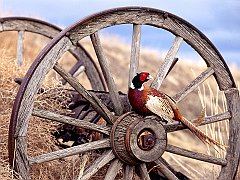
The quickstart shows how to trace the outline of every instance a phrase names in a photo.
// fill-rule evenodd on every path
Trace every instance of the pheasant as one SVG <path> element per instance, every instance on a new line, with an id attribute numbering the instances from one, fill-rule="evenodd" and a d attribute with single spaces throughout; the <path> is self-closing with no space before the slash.
<path id="1" fill-rule="evenodd" d="M 204 143 L 213 144 L 217 146 L 222 149 L 226 147 L 208 136 L 202 131 L 193 124 L 193 123 L 182 116 L 175 102 L 171 97 L 164 93 L 153 88 L 146 86 L 142 85 L 146 82 L 151 79 L 153 79 L 151 75 L 147 72 L 140 72 L 142 73 L 137 73 L 137 74 L 132 80 L 128 93 L 128 98 L 133 110 L 140 114 L 145 116 L 150 115 L 156 115 L 162 118 L 166 121 L 171 121 L 175 120 L 180 122 L 183 124 Z M 202 117 L 198 117 L 203 119 L 203 115 Z"/>

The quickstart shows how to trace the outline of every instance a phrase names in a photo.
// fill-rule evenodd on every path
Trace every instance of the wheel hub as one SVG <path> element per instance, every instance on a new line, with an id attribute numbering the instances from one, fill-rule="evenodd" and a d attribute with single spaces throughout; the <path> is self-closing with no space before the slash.
<path id="1" fill-rule="evenodd" d="M 144 119 L 138 116 L 132 116 L 128 113 L 120 116 L 114 124 L 112 129 L 110 138 L 111 140 L 111 146 L 115 155 L 124 162 L 128 164 L 138 164 L 142 162 L 151 162 L 156 160 L 162 155 L 165 150 L 167 143 L 167 136 L 165 130 L 163 126 L 159 121 L 151 119 Z"/>
<path id="2" fill-rule="evenodd" d="M 155 145 L 156 143 L 156 138 L 154 134 L 151 130 L 147 129 L 145 129 L 141 132 L 140 132 L 139 136 L 137 140 L 138 140 L 138 145 L 140 149 L 147 151 L 151 150 Z"/>

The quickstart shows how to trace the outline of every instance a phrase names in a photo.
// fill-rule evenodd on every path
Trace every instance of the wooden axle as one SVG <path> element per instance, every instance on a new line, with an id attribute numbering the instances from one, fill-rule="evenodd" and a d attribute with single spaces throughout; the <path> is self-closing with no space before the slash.
<path id="1" fill-rule="evenodd" d="M 151 162 L 161 157 L 161 156 L 165 150 L 167 143 L 167 137 L 166 132 L 163 126 L 160 121 L 146 118 L 144 120 L 141 116 L 130 115 L 130 113 L 126 113 L 118 118 L 114 124 L 111 133 L 110 138 L 111 146 L 115 155 L 122 161 L 125 163 L 133 165 L 134 164 L 139 164 L 143 162 Z"/>

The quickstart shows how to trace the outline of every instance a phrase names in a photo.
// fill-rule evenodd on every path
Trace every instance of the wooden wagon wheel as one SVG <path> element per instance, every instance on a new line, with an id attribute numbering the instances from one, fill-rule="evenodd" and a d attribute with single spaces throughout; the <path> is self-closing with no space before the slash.
<path id="1" fill-rule="evenodd" d="M 0 32 L 15 31 L 19 32 L 18 33 L 17 46 L 17 55 L 16 62 L 17 66 L 21 66 L 23 62 L 24 50 L 24 32 L 28 32 L 41 35 L 50 39 L 54 38 L 61 30 L 60 28 L 54 25 L 44 21 L 32 18 L 26 17 L 3 17 L 5 18 L 0 18 Z M 88 53 L 80 44 L 75 45 L 77 46 L 72 46 L 69 50 L 70 53 L 76 58 L 77 62 L 69 71 L 71 75 L 76 76 L 81 72 L 77 71 L 82 68 L 79 67 L 84 67 L 86 73 L 89 79 L 92 86 L 99 90 L 104 90 L 104 82 L 101 75 L 100 75 L 96 66 L 90 55 Z M 67 83 L 63 80 L 63 84 Z"/>
<path id="2" fill-rule="evenodd" d="M 15 154 L 15 165 L 20 175 L 25 179 L 29 179 L 28 172 L 31 165 L 97 149 L 105 149 L 106 151 L 89 166 L 83 173 L 82 179 L 88 179 L 102 167 L 111 162 L 104 179 L 114 179 L 121 168 L 124 170 L 123 175 L 125 179 L 132 179 L 135 167 L 140 175 L 141 179 L 150 179 L 146 165 L 150 163 L 156 163 L 164 176 L 169 179 L 177 179 L 176 174 L 161 156 L 164 151 L 222 166 L 219 179 L 233 179 L 235 178 L 239 160 L 239 150 L 240 142 L 238 137 L 239 133 L 240 125 L 238 121 L 239 113 L 239 94 L 231 74 L 221 55 L 209 40 L 196 28 L 184 20 L 170 13 L 159 10 L 142 7 L 128 7 L 108 10 L 88 17 L 80 21 L 61 32 L 58 36 L 54 38 L 48 46 L 43 50 L 27 73 L 25 81 L 22 83 L 14 105 L 14 109 L 12 115 L 10 130 L 10 162 Z M 152 86 L 159 88 L 170 69 L 182 41 L 188 43 L 203 58 L 208 68 L 172 98 L 178 103 L 211 76 L 214 76 L 221 91 L 224 91 L 227 101 L 229 111 L 206 118 L 202 124 L 208 124 L 227 119 L 229 119 L 229 146 L 227 150 L 227 154 L 225 158 L 218 158 L 171 145 L 167 144 L 166 133 L 184 128 L 179 124 L 163 125 L 157 120 L 148 118 L 143 119 L 136 114 L 125 113 L 129 111 L 129 106 L 125 104 L 123 105 L 110 71 L 109 72 L 108 63 L 102 49 L 98 33 L 102 28 L 122 24 L 133 24 L 132 45 L 130 63 L 129 79 L 132 79 L 138 68 L 138 62 L 139 56 L 141 27 L 147 25 L 165 29 L 176 36 L 175 40 L 166 57 L 159 69 Z M 60 75 L 83 97 L 88 100 L 92 106 L 107 122 L 108 126 L 101 126 L 84 121 L 75 122 L 74 119 L 51 112 L 37 109 L 33 107 L 34 96 L 37 92 L 40 85 L 46 75 L 52 68 Z M 99 132 L 104 134 L 106 138 L 66 149 L 40 155 L 36 157 L 28 157 L 26 149 L 26 140 L 28 123 L 29 116 L 36 116 L 51 120 L 63 122 Z M 110 111 L 104 103 L 92 92 L 85 89 L 76 78 L 69 75 L 58 63 L 59 57 L 73 45 L 77 44 L 81 39 L 90 36 L 93 45 L 100 65 L 109 90 L 109 96 L 113 105 L 114 113 Z M 143 139 L 143 144 L 139 144 L 139 139 Z M 144 145 L 146 139 L 147 147 Z"/>

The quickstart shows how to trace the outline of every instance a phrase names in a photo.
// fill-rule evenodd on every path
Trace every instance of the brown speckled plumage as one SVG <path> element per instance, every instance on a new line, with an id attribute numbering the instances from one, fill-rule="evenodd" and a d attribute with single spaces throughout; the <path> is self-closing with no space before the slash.
<path id="1" fill-rule="evenodd" d="M 129 101 L 133 109 L 134 110 L 138 113 L 144 115 L 157 115 L 161 117 L 166 117 L 165 120 L 170 121 L 175 120 L 179 121 L 189 128 L 189 130 L 194 134 L 202 141 L 206 143 L 213 144 L 223 149 L 225 146 L 219 143 L 205 134 L 205 133 L 196 127 L 193 123 L 182 116 L 173 99 L 166 94 L 155 89 L 150 87 L 144 86 L 143 87 L 143 83 L 149 80 L 149 73 L 145 72 L 136 75 L 133 80 L 132 83 L 131 87 L 129 89 L 128 95 Z M 203 119 L 205 117 L 201 116 L 199 116 Z"/>
<path id="2" fill-rule="evenodd" d="M 161 108 L 161 112 L 170 117 L 170 118 L 174 118 L 174 115 L 171 107 L 167 99 L 165 94 L 152 88 L 144 86 L 144 90 L 140 91 L 137 89 L 131 89 L 130 87 L 128 94 L 129 101 L 135 111 L 141 114 L 146 115 L 151 115 L 154 113 L 145 105 L 148 103 L 146 102 L 150 100 L 150 97 L 162 97 L 158 99 L 160 100 L 158 101 L 162 102 L 160 108 Z"/>

